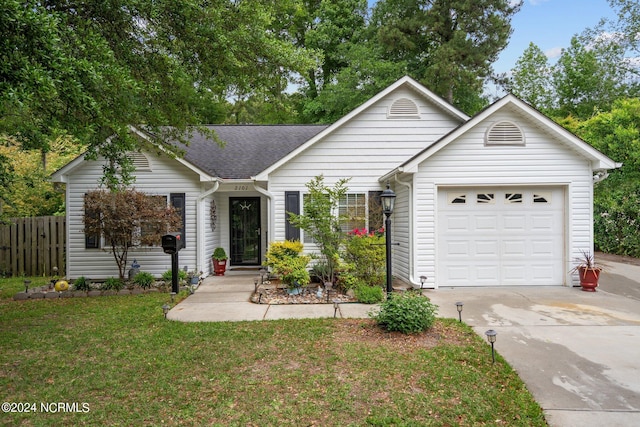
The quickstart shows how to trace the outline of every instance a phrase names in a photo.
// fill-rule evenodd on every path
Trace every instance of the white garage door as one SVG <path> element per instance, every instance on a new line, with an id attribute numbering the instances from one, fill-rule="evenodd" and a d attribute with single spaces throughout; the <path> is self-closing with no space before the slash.
<path id="1" fill-rule="evenodd" d="M 564 196 L 563 189 L 554 187 L 542 188 L 448 188 L 439 190 L 438 211 L 438 286 L 563 285 Z"/>

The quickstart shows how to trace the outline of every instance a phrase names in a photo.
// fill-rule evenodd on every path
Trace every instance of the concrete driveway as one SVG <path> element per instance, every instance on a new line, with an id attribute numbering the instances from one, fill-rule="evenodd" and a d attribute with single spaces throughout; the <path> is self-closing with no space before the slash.
<path id="1" fill-rule="evenodd" d="M 462 317 L 481 337 L 487 329 L 497 330 L 496 349 L 518 373 L 544 410 L 550 426 L 640 426 L 640 283 L 640 266 L 615 262 L 610 259 L 598 259 L 605 267 L 597 293 L 584 292 L 577 288 L 539 287 L 477 288 L 439 289 L 425 292 L 440 307 L 439 314 L 444 317 L 458 317 L 455 301 L 464 302 Z"/>

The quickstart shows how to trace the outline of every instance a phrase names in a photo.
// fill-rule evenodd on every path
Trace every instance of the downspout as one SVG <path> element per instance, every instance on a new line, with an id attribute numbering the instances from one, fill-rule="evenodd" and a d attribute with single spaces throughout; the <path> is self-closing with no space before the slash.
<path id="1" fill-rule="evenodd" d="M 196 225 L 197 233 L 197 252 L 196 256 L 197 260 L 197 271 L 206 271 L 203 267 L 205 264 L 204 258 L 205 259 L 204 253 L 205 247 L 205 240 L 204 238 L 205 234 L 203 229 L 204 223 L 201 218 L 197 217 Z M 216 179 L 212 188 L 199 195 L 197 199 L 196 209 L 197 216 L 200 216 L 202 214 L 201 205 L 204 199 L 214 193 L 219 189 L 219 180 Z"/>
<path id="2" fill-rule="evenodd" d="M 421 284 L 416 281 L 414 276 L 415 254 L 414 241 L 415 223 L 415 217 L 413 209 L 413 201 L 412 186 L 411 182 L 401 181 L 396 173 L 394 176 L 395 182 L 407 188 L 409 196 L 408 197 L 408 204 L 410 231 L 408 234 L 408 243 L 410 256 L 408 260 L 409 280 L 412 287 L 416 288 L 420 288 Z"/>
<path id="3" fill-rule="evenodd" d="M 273 237 L 273 229 L 274 213 L 273 194 L 259 186 L 258 186 L 256 181 L 254 181 L 253 184 L 255 190 L 263 195 L 267 198 L 268 209 L 267 230 L 267 238 L 265 241 L 266 247 L 262 250 L 266 251 L 268 247 L 269 243 Z"/>

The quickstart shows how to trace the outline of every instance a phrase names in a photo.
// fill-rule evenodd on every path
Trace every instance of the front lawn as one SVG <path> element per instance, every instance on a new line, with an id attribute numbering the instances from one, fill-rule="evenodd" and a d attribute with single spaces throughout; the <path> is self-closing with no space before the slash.
<path id="1" fill-rule="evenodd" d="M 494 366 L 491 362 L 490 347 L 468 327 L 455 321 L 439 319 L 432 330 L 416 336 L 382 332 L 369 319 L 355 320 L 323 319 L 225 323 L 181 323 L 164 320 L 161 307 L 170 298 L 163 294 L 23 301 L 0 299 L 0 402 L 14 402 L 13 409 L 32 410 L 28 413 L 0 413 L 0 425 L 150 425 L 334 426 L 507 425 L 546 426 L 542 411 L 513 370 L 498 355 Z"/>

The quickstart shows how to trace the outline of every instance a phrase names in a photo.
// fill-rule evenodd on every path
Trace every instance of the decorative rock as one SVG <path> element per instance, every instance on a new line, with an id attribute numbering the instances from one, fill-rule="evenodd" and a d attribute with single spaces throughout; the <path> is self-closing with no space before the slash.
<path id="1" fill-rule="evenodd" d="M 20 292 L 16 294 L 15 294 L 13 298 L 15 300 L 26 300 L 30 298 L 30 294 L 24 292 Z"/>
<path id="2" fill-rule="evenodd" d="M 66 291 L 68 292 L 63 292 L 60 294 L 60 298 L 72 298 L 74 296 L 72 292 Z"/>
<path id="3" fill-rule="evenodd" d="M 131 290 L 127 289 L 123 289 L 119 291 L 118 290 L 117 295 L 129 295 L 133 292 Z"/>
<path id="4" fill-rule="evenodd" d="M 44 298 L 49 299 L 61 298 L 58 292 L 48 292 L 44 294 Z"/>
<path id="5" fill-rule="evenodd" d="M 135 295 L 139 295 L 144 293 L 143 289 L 139 288 L 134 288 L 131 292 L 131 294 Z"/>
<path id="6" fill-rule="evenodd" d="M 83 291 L 73 291 L 72 294 L 73 297 L 87 297 L 87 292 Z"/>
<path id="7" fill-rule="evenodd" d="M 35 292 L 31 294 L 30 293 L 30 298 L 33 299 L 41 299 L 45 298 L 45 293 L 39 292 Z"/>
<path id="8" fill-rule="evenodd" d="M 117 294 L 118 293 L 114 290 L 105 290 L 107 291 L 103 291 L 102 294 L 104 296 L 112 296 Z"/>
<path id="9" fill-rule="evenodd" d="M 87 293 L 87 296 L 92 297 L 98 296 L 102 295 L 102 292 L 98 290 L 92 290 Z"/>

